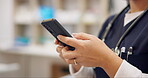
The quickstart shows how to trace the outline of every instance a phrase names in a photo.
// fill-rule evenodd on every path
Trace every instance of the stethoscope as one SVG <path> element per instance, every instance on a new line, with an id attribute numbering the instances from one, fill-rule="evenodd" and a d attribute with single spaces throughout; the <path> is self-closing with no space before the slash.
<path id="1" fill-rule="evenodd" d="M 129 27 L 123 34 L 118 41 L 114 50 L 114 51 L 118 56 L 120 54 L 120 58 L 122 53 L 123 52 L 120 52 L 119 47 L 122 41 L 131 30 L 135 25 L 136 27 L 136 25 L 140 20 L 144 15 L 145 17 L 146 12 L 147 14 L 148 9 L 144 11 L 141 15 L 136 18 L 136 20 L 134 20 L 134 21 Z M 125 10 L 129 10 L 130 9 L 129 5 L 123 9 L 118 15 L 114 16 L 113 20 L 109 23 L 104 32 L 102 37 L 102 41 L 105 41 L 105 39 L 107 35 L 108 34 L 110 29 L 111 29 L 112 25 L 116 20 Z M 132 53 L 133 48 L 131 47 L 130 46 L 128 53 L 127 51 L 128 54 L 127 53 L 127 58 L 128 60 L 128 56 L 129 54 L 133 54 Z"/>

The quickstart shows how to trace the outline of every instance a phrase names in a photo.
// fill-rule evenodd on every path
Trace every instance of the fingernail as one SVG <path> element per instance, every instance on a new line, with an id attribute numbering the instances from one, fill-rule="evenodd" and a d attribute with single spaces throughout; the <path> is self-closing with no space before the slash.
<path id="1" fill-rule="evenodd" d="M 57 38 L 60 39 L 60 35 L 58 35 Z"/>

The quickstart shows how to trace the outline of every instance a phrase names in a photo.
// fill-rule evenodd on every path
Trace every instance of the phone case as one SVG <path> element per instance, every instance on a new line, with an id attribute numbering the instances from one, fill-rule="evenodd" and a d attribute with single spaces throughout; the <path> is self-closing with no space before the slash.
<path id="1" fill-rule="evenodd" d="M 68 37 L 72 37 L 65 29 L 56 19 L 49 19 L 47 20 L 43 20 L 42 24 L 41 22 L 42 26 L 44 26 L 57 40 L 64 46 L 68 46 L 69 48 L 69 50 L 75 50 L 75 48 L 62 42 L 59 40 L 58 40 L 57 36 L 60 35 L 67 36 Z"/>

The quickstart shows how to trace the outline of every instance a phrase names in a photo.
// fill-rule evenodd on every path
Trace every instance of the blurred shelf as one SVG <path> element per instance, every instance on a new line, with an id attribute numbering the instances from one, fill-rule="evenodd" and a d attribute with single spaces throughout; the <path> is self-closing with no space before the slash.
<path id="1" fill-rule="evenodd" d="M 45 46 L 43 45 L 48 44 L 49 41 L 53 41 L 54 39 L 50 33 L 40 25 L 40 24 L 43 19 L 52 18 L 56 18 L 69 32 L 70 33 L 84 32 L 87 33 L 97 36 L 98 33 L 101 27 L 103 20 L 107 17 L 108 13 L 108 0 L 13 0 L 13 3 L 11 3 L 13 7 L 12 12 L 10 15 L 12 16 L 11 22 L 8 23 L 12 25 L 4 29 L 10 29 L 7 31 L 11 30 L 11 32 L 15 32 L 9 35 L 11 35 L 10 37 L 12 38 L 7 37 L 8 34 L 5 33 L 4 35 L 6 34 L 7 39 L 11 39 L 12 40 L 11 44 L 8 43 L 8 44 L 4 46 L 17 46 L 21 47 L 13 50 L 9 50 L 8 53 L 13 53 L 28 54 L 45 55 L 54 56 L 51 51 L 52 51 L 55 53 L 55 47 L 51 46 L 48 46 L 48 48 L 43 47 Z M 5 43 L 1 42 L 4 44 L 10 42 L 5 39 L 2 40 L 5 40 Z M 21 46 L 27 46 L 22 48 Z M 44 50 L 45 54 L 41 52 L 43 52 Z M 3 34 L 2 37 L 3 39 Z"/>
<path id="2" fill-rule="evenodd" d="M 56 45 L 52 44 L 51 45 L 45 46 L 36 46 L 38 45 L 33 46 L 19 47 L 14 47 L 10 49 L 6 50 L 0 49 L 0 53 L 2 53 L 15 54 L 22 55 L 37 56 L 42 57 L 57 58 L 59 58 L 58 53 L 56 51 Z"/>
<path id="3" fill-rule="evenodd" d="M 65 62 L 61 59 L 56 51 L 56 45 L 53 44 L 54 38 L 47 30 L 43 28 L 40 24 L 42 20 L 52 18 L 56 18 L 66 29 L 70 34 L 73 33 L 83 32 L 91 34 L 97 36 L 99 31 L 101 28 L 102 24 L 107 17 L 108 17 L 109 11 L 109 0 L 2 0 L 1 5 L 6 8 L 2 8 L 1 14 L 2 20 L 2 27 L 0 33 L 1 33 L 0 50 L 0 61 L 3 62 L 3 60 L 8 61 L 5 63 L 9 63 L 9 64 L 18 62 L 22 68 L 22 69 L 15 72 L 16 69 L 13 69 L 12 73 L 15 78 L 25 77 L 26 78 L 37 77 L 42 78 L 44 78 L 39 76 L 45 76 L 49 77 L 48 78 L 52 76 L 57 76 L 58 75 L 54 72 L 51 76 L 51 72 L 56 71 L 60 73 L 63 72 L 63 68 L 58 65 L 54 65 L 55 67 L 54 66 L 51 70 L 49 66 L 53 62 L 56 64 L 65 64 Z M 5 78 L 12 77 L 10 72 L 10 76 L 9 74 L 5 74 Z M 3 76 L 3 72 L 0 76 L 0 77 Z M 57 70 L 53 69 L 55 68 L 57 67 Z M 59 74 L 57 74 L 61 76 L 63 75 Z M 1 63 L 0 66 L 1 68 Z M 11 70 L 6 70 L 9 71 Z M 67 69 L 66 72 L 67 74 Z M 18 76 L 20 77 L 15 77 Z"/>
<path id="4" fill-rule="evenodd" d="M 4 46 L 10 46 L 5 48 L 3 47 L 5 43 L 9 42 L 8 40 L 4 39 L 2 39 L 2 42 L 4 42 L 0 48 L 0 54 L 3 56 L 1 60 L 5 60 L 4 59 L 10 63 L 11 62 L 17 62 L 21 65 L 23 70 L 18 70 L 14 76 L 25 75 L 19 77 L 26 77 L 28 78 L 35 77 L 39 76 L 41 78 L 40 76 L 47 76 L 48 78 L 51 76 L 61 76 L 63 75 L 55 73 L 51 74 L 51 72 L 58 71 L 58 73 L 60 73 L 64 71 L 67 73 L 67 69 L 65 71 L 65 68 L 59 66 L 66 63 L 65 62 L 61 60 L 57 52 L 56 51 L 56 45 L 53 44 L 54 39 L 52 35 L 45 29 L 40 25 L 41 21 L 45 19 L 54 18 L 56 18 L 69 32 L 70 33 L 84 32 L 87 33 L 97 36 L 98 33 L 101 27 L 103 22 L 108 15 L 108 0 L 11 0 L 12 2 L 5 0 L 2 1 L 7 1 L 5 7 L 9 6 L 8 12 L 3 11 L 5 12 L 3 13 L 10 13 L 10 14 L 12 18 L 11 18 L 5 21 L 12 21 L 10 22 L 5 22 L 12 25 L 8 26 L 6 23 L 6 28 L 4 29 L 9 29 L 10 27 L 11 32 L 15 32 L 13 34 L 10 33 L 6 34 L 7 32 L 4 31 L 6 36 L 8 39 L 12 40 L 11 44 L 9 43 Z M 55 64 L 59 64 L 61 65 L 54 65 L 53 69 L 49 69 L 48 70 L 49 66 L 53 61 Z M 11 37 L 12 38 L 7 37 L 8 34 L 11 34 Z M 11 78 L 11 75 L 4 75 L 6 76 L 10 76 Z M 10 5 L 11 3 L 12 7 L 8 5 Z"/>
<path id="5" fill-rule="evenodd" d="M 47 30 L 44 29 L 40 24 L 41 20 L 52 18 L 56 18 L 69 32 L 70 33 L 84 32 L 87 33 L 97 36 L 103 22 L 107 16 L 108 14 L 108 8 L 109 1 L 107 0 L 14 0 L 14 17 L 15 35 L 15 42 L 13 43 L 23 43 L 29 46 L 34 45 L 44 45 L 47 40 L 53 39 Z"/>
<path id="6" fill-rule="evenodd" d="M 18 63 L 14 63 L 10 64 L 0 63 L 0 73 L 4 73 L 16 71 L 20 69 L 20 65 Z"/>

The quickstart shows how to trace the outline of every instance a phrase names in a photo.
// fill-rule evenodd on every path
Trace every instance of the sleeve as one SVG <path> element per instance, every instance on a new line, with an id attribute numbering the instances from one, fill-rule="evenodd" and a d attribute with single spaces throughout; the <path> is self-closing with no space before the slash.
<path id="1" fill-rule="evenodd" d="M 74 70 L 71 64 L 69 66 L 69 70 L 72 77 L 73 78 L 95 78 L 95 73 L 93 69 L 93 67 L 86 67 L 82 66 L 78 72 L 74 73 Z"/>
<path id="2" fill-rule="evenodd" d="M 116 73 L 114 78 L 148 78 L 148 74 L 146 74 L 142 73 L 142 71 L 132 65 L 127 62 L 128 61 L 123 60 L 123 61 L 117 72 L 118 73 Z"/>

